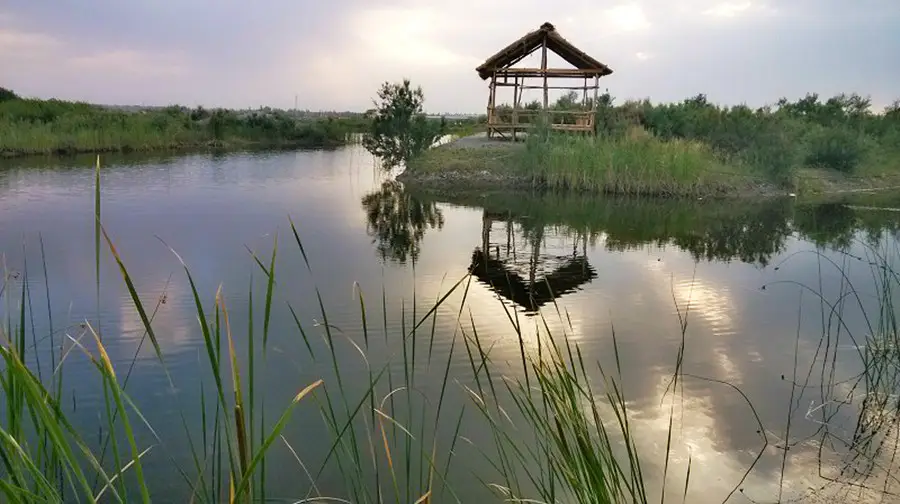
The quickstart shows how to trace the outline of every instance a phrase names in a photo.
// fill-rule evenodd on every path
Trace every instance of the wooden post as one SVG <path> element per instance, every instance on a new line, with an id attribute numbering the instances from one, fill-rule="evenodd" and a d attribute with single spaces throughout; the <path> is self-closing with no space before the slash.
<path id="1" fill-rule="evenodd" d="M 598 106 L 599 79 L 599 78 L 599 75 L 594 75 L 594 95 L 591 113 L 590 125 L 591 123 L 593 133 L 596 134 L 597 130 L 596 125 L 596 114 Z"/>
<path id="2" fill-rule="evenodd" d="M 490 233 L 492 226 L 492 220 L 488 214 L 487 210 L 483 210 L 482 227 L 482 252 L 484 253 L 485 257 L 489 257 L 489 243 Z"/>
<path id="3" fill-rule="evenodd" d="M 548 96 L 547 59 L 548 55 L 547 50 L 547 39 L 545 34 L 543 39 L 542 46 L 542 53 L 541 68 L 543 75 L 543 108 L 546 115 L 548 107 Z"/>
<path id="4" fill-rule="evenodd" d="M 582 106 L 586 108 L 588 96 L 588 79 L 586 76 L 584 79 L 584 86 L 583 99 Z"/>
<path id="5" fill-rule="evenodd" d="M 489 90 L 487 128 L 487 134 L 488 138 L 492 138 L 494 131 L 493 127 L 494 121 L 494 109 L 496 86 L 496 71 L 492 76 Z"/>
<path id="6" fill-rule="evenodd" d="M 512 121 L 512 139 L 514 143 L 516 139 L 518 119 L 518 99 L 520 94 L 519 85 L 519 78 L 517 75 L 514 80 L 514 94 L 513 98 Z"/>

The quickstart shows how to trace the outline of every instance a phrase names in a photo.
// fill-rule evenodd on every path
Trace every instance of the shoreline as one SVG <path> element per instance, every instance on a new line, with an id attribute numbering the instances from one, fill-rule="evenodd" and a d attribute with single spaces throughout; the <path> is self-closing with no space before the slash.
<path id="1" fill-rule="evenodd" d="M 331 141 L 322 143 L 292 142 L 221 141 L 217 142 L 205 142 L 190 144 L 177 144 L 161 146 L 138 147 L 124 146 L 104 148 L 58 148 L 45 151 L 26 151 L 0 150 L 0 159 L 7 160 L 34 158 L 58 158 L 81 155 L 98 154 L 157 154 L 162 153 L 187 154 L 214 151 L 267 150 L 275 151 L 284 150 L 326 150 L 346 146 L 353 142 L 345 141 Z"/>
<path id="2" fill-rule="evenodd" d="M 532 174 L 519 169 L 517 157 L 525 147 L 523 143 L 514 143 L 504 140 L 488 139 L 482 134 L 459 138 L 429 149 L 408 163 L 406 169 L 395 178 L 412 190 L 435 193 L 518 191 L 561 191 L 533 178 Z M 562 189 L 566 193 L 663 198 L 672 200 L 706 198 L 731 199 L 808 196 L 838 197 L 845 194 L 873 194 L 900 190 L 900 176 L 848 176 L 831 170 L 803 167 L 795 171 L 793 188 L 781 186 L 754 173 L 732 173 L 728 175 L 730 187 L 711 187 L 694 194 L 677 194 L 659 190 L 642 193 L 628 193 L 614 190 Z"/>

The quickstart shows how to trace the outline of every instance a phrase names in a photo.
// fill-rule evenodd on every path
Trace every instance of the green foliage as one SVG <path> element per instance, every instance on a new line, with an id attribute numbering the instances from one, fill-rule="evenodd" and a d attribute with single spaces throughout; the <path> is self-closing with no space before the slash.
<path id="1" fill-rule="evenodd" d="M 0 155 L 13 155 L 146 150 L 197 147 L 209 145 L 234 146 L 254 144 L 299 147 L 326 147 L 345 144 L 348 133 L 359 127 L 343 120 L 325 119 L 301 119 L 284 111 L 266 110 L 243 112 L 222 109 L 210 110 L 199 107 L 192 109 L 175 105 L 157 109 L 147 109 L 135 112 L 107 108 L 86 103 L 55 100 L 18 100 L 0 101 Z"/>
<path id="2" fill-rule="evenodd" d="M 677 196 L 711 194 L 733 189 L 735 182 L 725 175 L 728 170 L 709 147 L 700 142 L 678 139 L 663 141 L 638 129 L 634 129 L 625 137 L 599 137 L 554 133 L 536 133 L 529 136 L 519 163 L 535 184 L 557 189 L 597 191 L 624 194 L 647 194 Z"/>
<path id="3" fill-rule="evenodd" d="M 840 95 L 821 101 L 817 95 L 811 94 L 792 102 L 782 98 L 773 106 L 754 109 L 744 105 L 724 107 L 711 103 L 703 93 L 677 103 L 655 104 L 648 100 L 630 101 L 617 105 L 607 92 L 598 98 L 595 123 L 598 136 L 611 139 L 625 139 L 635 127 L 641 127 L 662 141 L 680 141 L 701 142 L 712 150 L 722 163 L 743 171 L 749 176 L 762 175 L 779 185 L 794 187 L 797 169 L 806 166 L 830 169 L 845 173 L 855 173 L 865 166 L 871 172 L 900 172 L 900 99 L 879 114 L 872 112 L 868 98 L 856 94 Z M 551 107 L 551 116 L 558 124 L 564 116 L 552 112 L 592 107 L 592 99 L 583 104 L 573 92 L 559 98 Z M 502 119 L 509 120 L 513 110 L 508 106 L 498 106 L 498 112 Z M 526 110 L 531 106 L 540 109 L 540 103 L 523 105 Z M 528 116 L 519 120 L 528 123 Z"/>
<path id="4" fill-rule="evenodd" d="M 384 82 L 378 92 L 378 98 L 375 103 L 376 108 L 371 112 L 372 118 L 370 129 L 363 141 L 364 146 L 374 155 L 384 161 L 386 167 L 393 167 L 402 164 L 431 146 L 440 133 L 440 124 L 435 124 L 427 120 L 423 111 L 424 95 L 421 87 L 412 88 L 409 80 L 405 79 L 400 83 Z"/>
<path id="5" fill-rule="evenodd" d="M 0 87 L 0 102 L 16 100 L 20 98 L 11 90 L 6 88 Z"/>
<path id="6" fill-rule="evenodd" d="M 867 147 L 866 137 L 861 133 L 843 125 L 828 127 L 818 126 L 811 129 L 808 138 L 808 146 L 809 150 L 806 159 L 808 165 L 819 167 L 829 168 L 847 173 L 853 173 L 866 155 Z"/>

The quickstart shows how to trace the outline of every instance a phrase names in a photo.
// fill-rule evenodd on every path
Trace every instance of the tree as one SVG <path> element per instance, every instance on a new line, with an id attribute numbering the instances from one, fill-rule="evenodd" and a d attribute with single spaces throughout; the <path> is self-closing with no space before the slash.
<path id="1" fill-rule="evenodd" d="M 6 88 L 0 87 L 0 103 L 17 99 L 19 98 L 13 91 Z"/>
<path id="2" fill-rule="evenodd" d="M 413 156 L 428 148 L 435 140 L 438 134 L 437 129 L 428 123 L 423 111 L 424 95 L 421 87 L 412 88 L 409 80 L 405 79 L 400 83 L 384 82 L 378 92 L 370 131 L 364 138 L 363 145 L 376 156 L 382 159 L 386 167 L 390 168 L 405 162 Z"/>

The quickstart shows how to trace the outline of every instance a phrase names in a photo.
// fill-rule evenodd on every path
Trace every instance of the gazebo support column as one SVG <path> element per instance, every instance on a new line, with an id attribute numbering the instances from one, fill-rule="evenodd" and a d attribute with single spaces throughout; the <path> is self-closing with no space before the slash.
<path id="1" fill-rule="evenodd" d="M 542 42 L 541 72 L 543 76 L 543 110 L 545 118 L 547 118 L 549 105 L 548 85 L 547 64 L 548 66 L 547 56 L 548 58 L 547 49 L 547 41 L 545 36 Z"/>

